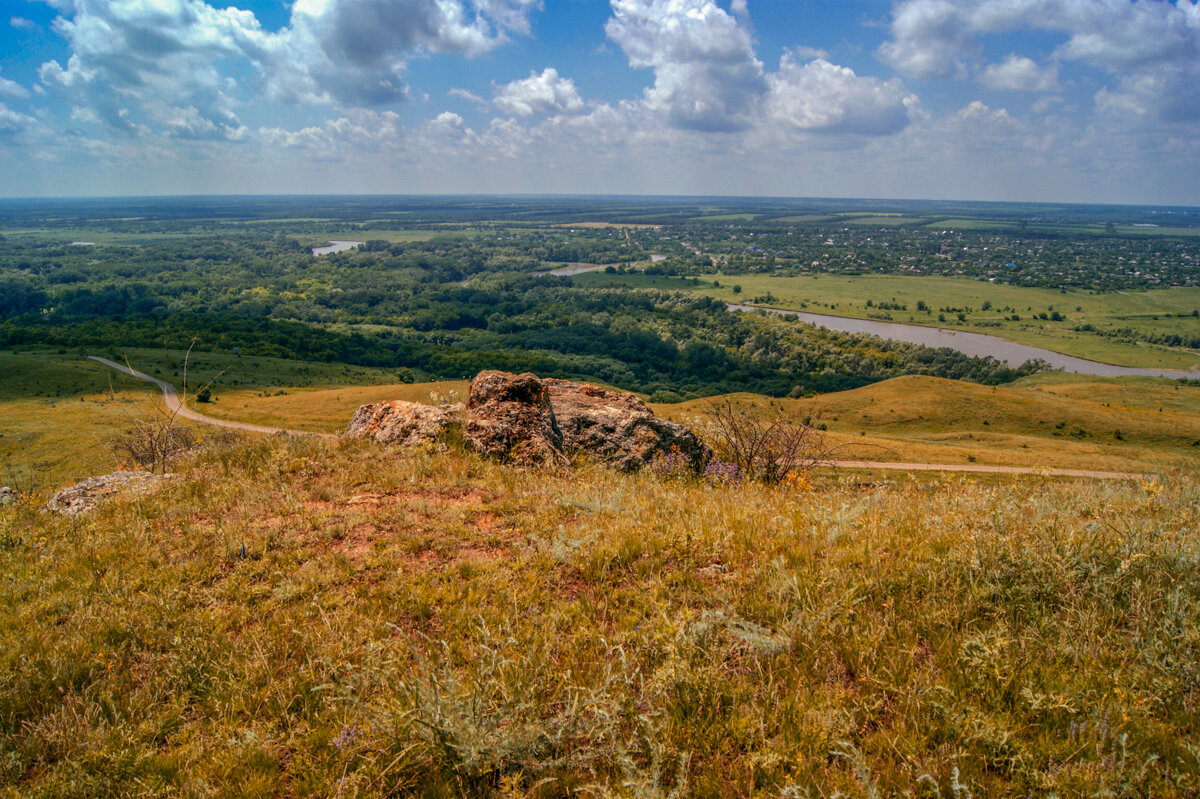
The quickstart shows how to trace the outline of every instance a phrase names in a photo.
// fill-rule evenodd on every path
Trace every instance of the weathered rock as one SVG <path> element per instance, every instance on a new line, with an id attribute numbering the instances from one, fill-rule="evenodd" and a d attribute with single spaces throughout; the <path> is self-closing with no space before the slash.
<path id="1" fill-rule="evenodd" d="M 381 443 L 411 446 L 426 442 L 432 442 L 442 437 L 451 426 L 458 424 L 462 405 L 449 405 L 433 406 L 404 401 L 390 401 L 360 406 L 350 423 L 347 436 L 353 438 L 373 438 Z"/>
<path id="2" fill-rule="evenodd" d="M 16 493 L 11 487 L 4 486 L 0 488 L 0 505 L 5 505 L 16 501 Z"/>
<path id="3" fill-rule="evenodd" d="M 61 490 L 50 499 L 46 506 L 49 510 L 71 516 L 81 515 L 94 509 L 100 502 L 117 494 L 137 494 L 146 492 L 156 488 L 173 475 L 164 475 L 141 471 L 121 471 L 106 475 L 90 478 L 79 483 Z"/>
<path id="4" fill-rule="evenodd" d="M 467 447 L 483 454 L 521 465 L 565 465 L 569 463 L 563 449 L 563 439 L 550 405 L 549 394 L 544 382 L 531 373 L 515 374 L 491 370 L 479 373 L 472 382 L 462 417 L 462 438 Z"/>
<path id="5" fill-rule="evenodd" d="M 700 470 L 712 458 L 712 451 L 688 427 L 656 417 L 641 399 L 632 393 L 605 389 L 598 386 L 548 378 L 544 382 L 548 389 L 551 406 L 568 452 L 586 452 L 606 461 L 619 470 L 630 471 L 649 464 L 656 454 L 678 452 L 685 456 L 692 467 Z"/>
<path id="6" fill-rule="evenodd" d="M 649 463 L 658 453 L 680 452 L 695 469 L 701 469 L 711 457 L 711 450 L 686 427 L 656 417 L 640 399 L 631 393 L 555 379 L 542 380 L 530 373 L 518 374 L 486 370 L 474 378 L 465 404 L 429 406 L 399 401 L 360 406 L 351 423 L 346 436 L 372 438 L 383 443 L 411 445 L 436 439 L 457 423 L 465 448 L 518 465 L 568 465 L 570 452 L 586 452 L 622 470 L 633 470 Z"/>

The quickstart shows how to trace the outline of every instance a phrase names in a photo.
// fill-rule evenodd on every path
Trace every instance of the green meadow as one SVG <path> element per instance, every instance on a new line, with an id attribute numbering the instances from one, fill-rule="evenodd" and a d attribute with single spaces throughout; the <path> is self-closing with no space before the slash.
<path id="1" fill-rule="evenodd" d="M 635 274 L 611 274 L 596 272 L 574 277 L 581 286 L 617 285 L 697 292 L 727 301 L 865 319 L 869 318 L 979 332 L 1080 357 L 1127 366 L 1190 369 L 1200 368 L 1200 354 L 1147 343 L 1132 343 L 1072 328 L 1089 324 L 1104 332 L 1128 327 L 1136 334 L 1200 334 L 1200 288 L 1177 288 L 1105 293 L 1055 290 L 995 284 L 984 281 L 931 276 L 865 275 L 821 275 L 789 277 L 766 275 L 700 275 L 697 279 Z M 1038 320 L 1033 315 L 1060 312 L 1064 321 Z M 908 310 L 880 309 L 880 303 L 907 305 Z M 970 309 L 965 322 L 958 322 L 957 311 L 940 309 Z M 917 302 L 925 302 L 929 311 L 918 311 Z"/>

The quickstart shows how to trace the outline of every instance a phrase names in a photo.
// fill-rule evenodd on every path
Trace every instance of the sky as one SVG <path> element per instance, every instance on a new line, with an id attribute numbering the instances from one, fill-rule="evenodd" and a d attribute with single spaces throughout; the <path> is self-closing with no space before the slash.
<path id="1" fill-rule="evenodd" d="M 231 194 L 602 194 L 846 197 L 1200 205 L 1200 0 L 343 0 L 5 0 L 0 39 L 0 197 Z"/>

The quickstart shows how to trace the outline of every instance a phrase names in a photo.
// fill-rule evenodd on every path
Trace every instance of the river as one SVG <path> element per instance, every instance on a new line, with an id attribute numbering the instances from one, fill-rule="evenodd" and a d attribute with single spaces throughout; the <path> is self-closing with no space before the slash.
<path id="1" fill-rule="evenodd" d="M 1045 361 L 1052 367 L 1069 372 L 1101 376 L 1144 376 L 1178 378 L 1200 378 L 1200 371 L 1124 367 L 1075 357 L 985 334 L 899 323 L 868 320 L 738 304 L 728 304 L 731 310 L 753 312 L 758 310 L 798 318 L 805 322 L 848 333 L 865 333 L 887 338 L 936 348 L 947 347 L 974 357 L 993 357 L 1015 367 L 1029 360 L 1038 359 Z"/>
<path id="2" fill-rule="evenodd" d="M 330 241 L 328 245 L 321 247 L 312 248 L 312 252 L 313 256 L 319 256 L 343 251 L 355 248 L 365 243 L 358 241 L 338 241 Z"/>

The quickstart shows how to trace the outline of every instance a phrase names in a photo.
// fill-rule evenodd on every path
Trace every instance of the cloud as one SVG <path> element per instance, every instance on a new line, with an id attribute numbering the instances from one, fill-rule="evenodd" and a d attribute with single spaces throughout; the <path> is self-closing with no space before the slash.
<path id="1" fill-rule="evenodd" d="M 879 47 L 879 55 L 887 63 L 903 74 L 920 79 L 949 78 L 964 77 L 967 73 L 966 58 L 977 56 L 979 48 L 973 37 L 964 9 L 951 0 L 908 0 L 899 5 L 893 16 L 892 27 L 892 39 Z"/>
<path id="2" fill-rule="evenodd" d="M 1043 70 L 1032 59 L 1010 54 L 1002 63 L 988 65 L 979 76 L 980 83 L 991 89 L 1009 91 L 1030 91 L 1043 92 L 1059 90 L 1057 68 L 1053 67 Z"/>
<path id="3" fill-rule="evenodd" d="M 605 26 L 606 34 L 623 49 L 632 67 L 653 69 L 655 85 L 645 91 L 643 101 L 646 107 L 664 115 L 675 128 L 705 132 L 730 132 L 751 127 L 769 87 L 760 62 L 755 56 L 752 38 L 738 18 L 722 9 L 712 0 L 611 0 L 613 15 Z M 738 17 L 746 16 L 743 5 Z"/>
<path id="4" fill-rule="evenodd" d="M 13 139 L 23 133 L 35 123 L 34 119 L 26 115 L 11 110 L 4 103 L 0 103 L 0 141 Z"/>
<path id="5" fill-rule="evenodd" d="M 448 95 L 454 97 L 479 105 L 483 105 L 488 102 L 482 97 L 468 90 L 461 88 L 453 88 L 448 91 Z"/>
<path id="6" fill-rule="evenodd" d="M 75 4 L 66 0 L 52 3 L 62 11 L 53 28 L 66 39 L 71 52 L 65 66 L 55 60 L 43 64 L 39 73 L 44 86 L 64 96 L 76 109 L 76 117 L 100 120 L 115 130 L 136 134 L 149 124 L 183 137 L 242 139 L 246 129 L 235 113 L 239 107 L 262 97 L 284 102 L 331 104 L 350 108 L 379 106 L 408 98 L 405 74 L 408 59 L 438 52 L 475 56 L 506 42 L 510 32 L 528 32 L 528 13 L 538 0 L 296 0 L 288 25 L 276 32 L 265 31 L 253 13 L 233 7 L 219 9 L 202 0 L 118 0 Z"/>
<path id="7" fill-rule="evenodd" d="M 266 42 L 262 59 L 274 98 L 304 102 L 331 102 L 348 106 L 376 106 L 408 99 L 404 77 L 408 59 L 427 53 L 449 53 L 470 57 L 480 55 L 507 41 L 509 32 L 528 33 L 528 12 L 537 5 L 535 0 L 476 0 L 468 6 L 459 0 L 298 0 L 293 7 L 290 26 Z"/>
<path id="8" fill-rule="evenodd" d="M 1052 55 L 1058 62 L 1080 62 L 1106 71 L 1118 78 L 1117 89 L 1102 88 L 1097 95 L 1097 108 L 1136 107 L 1148 116 L 1167 122 L 1200 120 L 1200 106 L 1191 87 L 1200 82 L 1200 5 L 1192 0 L 984 0 L 903 0 L 894 8 L 890 40 L 879 47 L 878 55 L 903 74 L 922 79 L 967 77 L 979 63 L 982 36 L 1029 30 L 1053 32 L 1067 37 Z M 1045 91 L 1058 86 L 1055 69 L 1041 70 L 1028 56 L 1013 54 L 1001 64 L 984 68 L 979 80 L 992 88 Z"/>
<path id="9" fill-rule="evenodd" d="M 885 81 L 857 76 L 851 69 L 833 64 L 821 57 L 803 64 L 790 52 L 782 57 L 779 72 L 769 77 L 770 89 L 769 107 L 772 118 L 796 129 L 822 133 L 844 133 L 877 136 L 891 134 L 903 129 L 909 123 L 909 108 L 917 103 L 916 96 L 907 91 L 899 79 Z"/>
<path id="10" fill-rule="evenodd" d="M 577 113 L 585 107 L 572 80 L 560 77 L 556 69 L 547 67 L 540 75 L 532 72 L 528 78 L 511 82 L 497 89 L 493 103 L 501 111 L 511 116 L 528 116 L 538 113 Z"/>
<path id="11" fill-rule="evenodd" d="M 29 97 L 30 93 L 28 89 L 16 82 L 0 77 L 0 96 L 4 96 L 21 99 Z"/>
<path id="12" fill-rule="evenodd" d="M 19 16 L 11 16 L 9 21 L 10 27 L 20 30 L 31 31 L 37 27 L 33 21 Z"/>

